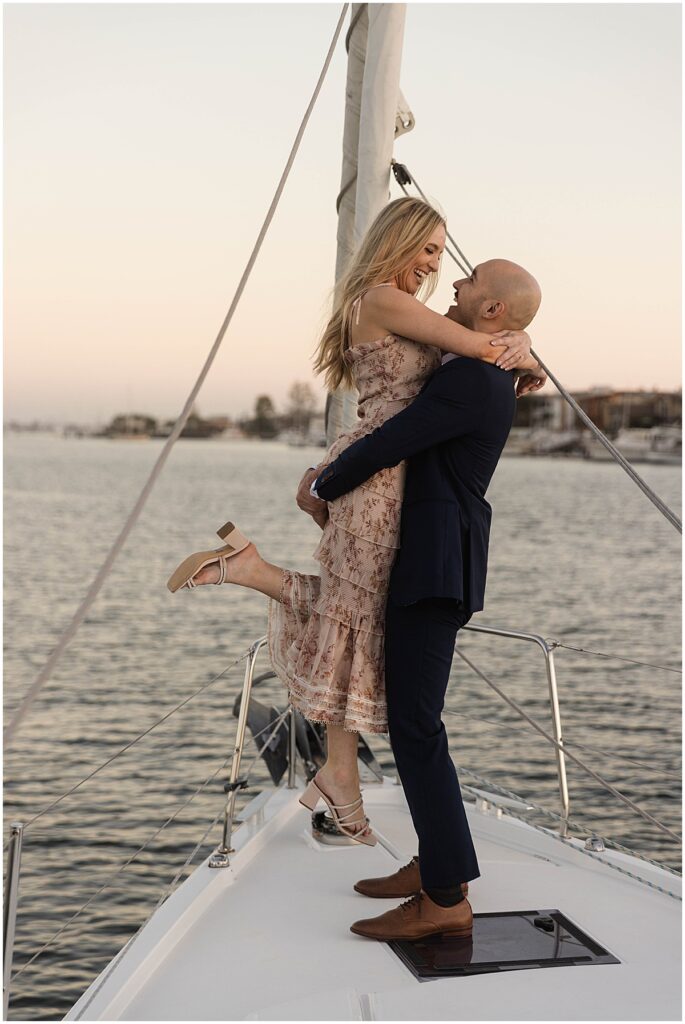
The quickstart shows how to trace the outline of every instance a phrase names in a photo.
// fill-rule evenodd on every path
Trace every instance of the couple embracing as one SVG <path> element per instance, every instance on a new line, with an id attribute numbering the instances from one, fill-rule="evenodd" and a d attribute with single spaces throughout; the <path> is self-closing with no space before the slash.
<path id="1" fill-rule="evenodd" d="M 245 586 L 270 596 L 269 645 L 273 667 L 288 688 L 290 701 L 308 720 L 326 724 L 328 758 L 300 799 L 311 810 L 323 799 L 342 832 L 364 844 L 377 843 L 360 795 L 357 755 L 358 732 L 388 733 L 418 839 L 418 856 L 391 877 L 359 881 L 355 888 L 366 896 L 410 897 L 396 909 L 352 925 L 354 933 L 381 940 L 414 939 L 437 933 L 469 936 L 473 924 L 467 884 L 480 873 L 441 717 L 457 632 L 483 604 L 491 512 L 485 494 L 512 425 L 516 397 L 543 386 L 545 374 L 532 355 L 526 328 L 539 308 L 540 290 L 534 278 L 520 266 L 500 258 L 478 265 L 469 277 L 454 283 L 456 302 L 443 317 L 422 304 L 436 286 L 447 233 L 442 215 L 422 200 L 405 198 L 389 203 L 372 223 L 336 293 L 332 315 L 320 341 L 315 366 L 331 389 L 353 385 L 359 390 L 359 426 L 335 440 L 321 465 L 305 474 L 298 490 L 298 505 L 313 516 L 323 531 L 315 556 L 321 566 L 318 577 L 292 571 L 267 562 L 231 522 L 219 531 L 224 547 L 191 555 L 171 574 L 169 590 L 223 582 Z"/>

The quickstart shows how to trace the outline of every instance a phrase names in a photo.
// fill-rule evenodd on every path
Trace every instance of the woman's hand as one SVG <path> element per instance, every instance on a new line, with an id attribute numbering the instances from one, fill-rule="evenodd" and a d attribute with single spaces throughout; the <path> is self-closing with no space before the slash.
<path id="1" fill-rule="evenodd" d="M 514 369 L 520 364 L 526 361 L 530 355 L 531 339 L 525 331 L 501 331 L 494 335 L 491 346 L 507 346 L 496 359 L 495 364 L 504 370 Z"/>

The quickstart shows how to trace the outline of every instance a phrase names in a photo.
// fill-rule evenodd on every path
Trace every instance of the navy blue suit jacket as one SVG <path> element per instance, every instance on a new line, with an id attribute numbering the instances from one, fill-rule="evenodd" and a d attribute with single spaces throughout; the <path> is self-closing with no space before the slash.
<path id="1" fill-rule="evenodd" d="M 484 496 L 511 428 L 516 402 L 512 374 L 479 360 L 460 357 L 440 366 L 420 395 L 403 411 L 348 448 L 321 473 L 314 487 L 321 498 L 331 501 L 360 485 L 380 470 L 408 460 L 401 524 L 400 548 L 390 578 L 390 595 L 396 604 L 407 605 L 428 597 L 458 598 L 471 613 L 483 608 L 486 577 L 491 509 Z"/>

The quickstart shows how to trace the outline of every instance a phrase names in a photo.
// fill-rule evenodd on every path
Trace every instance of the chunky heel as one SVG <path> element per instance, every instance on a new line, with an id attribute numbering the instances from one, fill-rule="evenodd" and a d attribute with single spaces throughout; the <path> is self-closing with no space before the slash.
<path id="1" fill-rule="evenodd" d="M 368 818 L 366 818 L 364 827 L 356 831 L 350 827 L 358 822 L 356 815 L 363 806 L 361 794 L 356 800 L 344 805 L 335 805 L 319 786 L 313 778 L 298 801 L 312 812 L 320 799 L 326 804 L 335 823 L 340 832 L 357 842 L 371 846 L 376 845 L 377 839 L 370 828 Z"/>
<path id="2" fill-rule="evenodd" d="M 246 547 L 250 542 L 233 523 L 229 521 L 222 526 L 217 532 L 217 535 L 223 540 L 225 544 L 230 546 L 236 553 Z"/>
<path id="3" fill-rule="evenodd" d="M 312 811 L 315 809 L 322 796 L 315 783 L 311 781 L 302 795 L 299 799 L 300 804 Z"/>

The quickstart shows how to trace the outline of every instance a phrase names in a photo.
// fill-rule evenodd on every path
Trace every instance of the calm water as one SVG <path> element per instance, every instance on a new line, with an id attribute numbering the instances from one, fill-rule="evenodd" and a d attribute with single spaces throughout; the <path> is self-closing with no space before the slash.
<path id="1" fill-rule="evenodd" d="M 265 601 L 258 595 L 226 587 L 169 595 L 164 580 L 183 554 L 217 542 L 212 533 L 230 517 L 249 533 L 270 561 L 311 572 L 318 530 L 295 506 L 294 495 L 302 470 L 321 453 L 269 443 L 180 441 L 100 597 L 5 758 L 5 821 L 26 820 L 229 664 L 265 631 Z M 616 466 L 567 460 L 504 459 L 488 495 L 495 509 L 487 605 L 478 622 L 536 632 L 579 646 L 678 667 L 680 656 L 680 545 L 678 535 Z M 5 458 L 5 710 L 11 709 L 33 680 L 93 578 L 141 487 L 162 442 L 134 443 L 10 435 Z M 231 709 L 244 669 L 239 665 L 28 830 L 24 843 L 15 971 L 38 949 L 228 756 L 235 727 Z M 679 783 L 671 774 L 680 772 L 680 675 L 560 650 L 556 660 L 566 740 L 596 747 L 599 752 L 574 750 L 625 793 L 677 831 L 680 825 Z M 58 1019 L 146 917 L 221 806 L 224 794 L 217 778 L 13 985 L 11 1019 Z M 557 788 L 553 750 L 506 707 L 487 686 L 455 658 L 447 719 L 454 761 L 556 811 Z M 550 725 L 542 656 L 533 645 L 464 633 L 462 650 L 544 726 Z M 601 833 L 678 866 L 674 845 L 569 763 L 572 814 Z M 642 466 L 641 472 L 673 509 L 680 509 L 680 469 Z M 253 774 L 252 796 L 269 777 L 259 762 Z M 283 692 L 272 680 L 261 693 L 283 705 Z M 390 769 L 386 746 L 378 737 L 372 743 L 381 762 Z M 646 768 L 607 757 L 603 752 L 645 762 Z"/>

